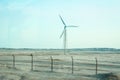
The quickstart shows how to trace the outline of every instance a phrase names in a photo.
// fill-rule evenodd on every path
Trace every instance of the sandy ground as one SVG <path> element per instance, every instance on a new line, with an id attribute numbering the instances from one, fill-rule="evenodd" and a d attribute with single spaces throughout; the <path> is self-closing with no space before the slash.
<path id="1" fill-rule="evenodd" d="M 120 52 L 92 52 L 78 51 L 74 51 L 68 52 L 65 56 L 62 51 L 56 50 L 0 50 L 0 80 L 119 80 L 120 69 Z M 118 76 L 116 77 L 118 78 L 113 78 L 109 77 L 112 79 L 103 78 L 106 74 L 110 74 L 111 73 Z M 97 76 L 95 75 L 96 71 L 96 64 L 95 58 L 99 59 L 98 60 L 98 74 Z M 30 54 L 32 54 L 34 55 L 33 60 L 33 70 L 31 70 L 31 58 Z M 72 75 L 72 61 L 71 56 L 73 56 L 74 63 L 74 67 L 73 69 L 74 71 Z M 53 71 L 51 71 L 51 55 L 53 59 Z M 15 68 L 13 68 L 13 53 L 15 56 Z M 103 77 L 101 77 L 102 75 Z M 107 76 L 108 78 L 108 75 Z"/>

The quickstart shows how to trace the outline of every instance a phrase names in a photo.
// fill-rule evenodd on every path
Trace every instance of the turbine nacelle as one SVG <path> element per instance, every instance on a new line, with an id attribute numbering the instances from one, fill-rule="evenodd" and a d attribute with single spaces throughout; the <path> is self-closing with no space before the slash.
<path id="1" fill-rule="evenodd" d="M 65 32 L 66 28 L 69 27 L 77 27 L 79 26 L 70 25 L 68 26 L 64 26 L 63 32 L 61 33 L 60 38 L 62 37 Z"/>

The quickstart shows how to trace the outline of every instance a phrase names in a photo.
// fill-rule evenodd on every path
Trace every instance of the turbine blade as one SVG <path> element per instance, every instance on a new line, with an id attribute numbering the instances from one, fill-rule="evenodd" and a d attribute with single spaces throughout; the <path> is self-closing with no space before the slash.
<path id="1" fill-rule="evenodd" d="M 60 36 L 60 39 L 62 37 L 65 31 L 65 28 Z"/>
<path id="2" fill-rule="evenodd" d="M 69 25 L 69 26 L 66 27 L 78 27 L 80 26 Z"/>
<path id="3" fill-rule="evenodd" d="M 59 16 L 61 20 L 64 25 L 65 27 L 66 25 L 64 21 L 60 15 Z"/>

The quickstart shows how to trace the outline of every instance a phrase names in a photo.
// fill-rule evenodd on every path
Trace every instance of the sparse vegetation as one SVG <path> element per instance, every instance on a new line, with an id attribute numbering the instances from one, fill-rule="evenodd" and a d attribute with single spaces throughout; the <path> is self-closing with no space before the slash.
<path id="1" fill-rule="evenodd" d="M 0 52 L 0 80 L 97 80 L 95 79 L 102 80 L 119 80 L 119 76 L 120 70 L 119 72 L 120 63 L 119 65 L 120 59 L 119 52 L 113 52 L 115 53 L 108 51 L 106 55 L 104 52 L 100 51 L 88 52 L 90 51 L 69 51 L 65 56 L 62 52 L 62 50 L 33 50 L 35 49 L 29 50 L 18 50 L 20 49 L 5 50 L 1 49 Z M 95 57 L 99 58 L 98 59 L 98 74 L 99 75 L 95 76 Z M 32 53 L 34 57 L 33 58 L 34 63 L 33 64 L 33 69 L 31 72 L 31 55 Z M 71 56 L 73 56 L 74 62 L 74 72 L 72 75 L 72 63 Z M 51 73 L 51 67 L 50 56 L 52 56 L 53 60 L 53 70 Z M 12 62 L 13 58 L 12 55 L 14 54 L 15 56 L 15 68 L 13 68 Z M 116 74 L 108 74 L 112 72 Z M 102 54 L 97 54 L 100 53 Z M 4 55 L 6 56 L 3 56 Z"/>

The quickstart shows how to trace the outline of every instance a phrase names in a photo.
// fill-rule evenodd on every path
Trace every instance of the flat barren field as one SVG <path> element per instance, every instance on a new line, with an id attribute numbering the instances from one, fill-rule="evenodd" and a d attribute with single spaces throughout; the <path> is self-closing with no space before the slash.
<path id="1" fill-rule="evenodd" d="M 64 55 L 62 50 L 11 50 L 1 49 L 0 52 L 0 80 L 120 80 L 119 78 L 120 76 L 120 52 L 116 51 L 117 52 L 105 51 L 79 51 L 71 50 L 66 53 L 66 55 Z"/>

